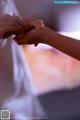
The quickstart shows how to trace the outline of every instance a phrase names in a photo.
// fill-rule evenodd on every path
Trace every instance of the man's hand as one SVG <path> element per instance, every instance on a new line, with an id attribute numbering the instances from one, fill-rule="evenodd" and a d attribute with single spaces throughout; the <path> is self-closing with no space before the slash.
<path id="1" fill-rule="evenodd" d="M 17 34 L 18 35 L 22 34 L 26 32 L 26 33 L 35 28 L 31 23 L 30 21 L 26 19 L 26 20 L 20 18 L 16 16 L 2 15 L 0 17 L 0 37 L 5 38 L 9 37 L 10 35 L 15 34 L 17 38 Z"/>

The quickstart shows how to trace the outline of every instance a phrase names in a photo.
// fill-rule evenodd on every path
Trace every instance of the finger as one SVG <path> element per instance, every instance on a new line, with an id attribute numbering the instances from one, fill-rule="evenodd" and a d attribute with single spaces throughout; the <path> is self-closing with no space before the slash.
<path id="1" fill-rule="evenodd" d="M 43 21 L 44 20 L 37 19 L 37 20 L 31 17 L 26 17 L 28 18 L 22 18 L 26 21 L 24 22 L 28 21 L 34 26 L 36 27 L 34 28 L 41 28 L 45 27 L 45 25 Z"/>
<path id="2" fill-rule="evenodd" d="M 17 35 L 19 34 L 23 34 L 25 32 L 23 27 L 15 22 L 13 21 L 8 22 L 10 21 L 6 22 L 8 23 L 2 23 L 4 24 L 0 25 L 0 31 L 1 29 L 0 35 L 3 35 L 1 36 L 6 37 L 14 33 Z M 26 30 L 26 32 L 27 32 L 27 31 Z M 29 32 L 29 31 L 28 30 L 28 32 Z"/>
<path id="3" fill-rule="evenodd" d="M 36 20 L 31 23 L 37 28 L 43 28 L 45 26 L 43 20 Z"/>
<path id="4" fill-rule="evenodd" d="M 13 16 L 5 15 L 0 15 L 0 23 L 5 22 L 11 21 L 12 17 Z"/>
<path id="5" fill-rule="evenodd" d="M 23 31 L 29 31 L 35 28 L 32 24 L 31 25 L 29 21 L 24 22 L 26 21 L 23 20 L 23 18 L 17 16 L 13 16 L 5 15 L 1 17 L 0 16 L 1 20 L 0 18 L 0 23 L 5 24 L 5 25 L 11 22 L 20 26 L 25 30 Z M 2 22 L 1 23 L 1 21 L 2 21 Z M 11 25 L 11 24 L 10 23 L 10 25 Z"/>
<path id="6" fill-rule="evenodd" d="M 5 27 L 5 30 L 3 27 L 0 32 L 1 37 L 2 35 L 4 39 L 5 38 L 13 34 L 18 35 L 18 34 L 22 34 L 23 32 L 22 28 L 18 26 L 19 27 L 13 26 L 7 26 L 9 27 Z"/>
<path id="7" fill-rule="evenodd" d="M 27 21 L 31 23 L 32 22 L 36 20 L 35 18 L 31 17 L 25 17 L 27 18 L 24 17 L 22 18 L 26 21 L 25 22 Z"/>
<path id="8" fill-rule="evenodd" d="M 6 32 L 11 32 L 13 27 L 14 30 L 14 26 L 16 30 L 19 29 L 21 30 L 17 32 L 19 33 L 16 34 L 20 33 L 24 33 L 25 32 L 23 27 L 22 26 L 17 24 L 16 22 L 12 21 L 9 22 L 9 21 L 6 23 L 2 22 L 4 23 L 0 24 L 0 29 L 3 33 L 4 34 Z M 12 29 L 7 29 L 10 28 Z M 15 30 L 14 32 L 16 32 Z"/>
<path id="9" fill-rule="evenodd" d="M 35 28 L 35 26 L 33 26 L 27 19 L 26 22 L 23 18 L 19 17 L 16 16 L 15 19 L 16 23 L 21 26 L 23 27 L 24 31 L 26 31 L 26 32 L 31 30 Z"/>
<path id="10" fill-rule="evenodd" d="M 38 44 L 40 40 L 39 33 L 36 31 L 38 30 L 34 30 L 30 32 L 23 36 L 22 35 L 22 39 L 21 36 L 18 36 L 15 40 L 19 45 L 24 44 Z"/>

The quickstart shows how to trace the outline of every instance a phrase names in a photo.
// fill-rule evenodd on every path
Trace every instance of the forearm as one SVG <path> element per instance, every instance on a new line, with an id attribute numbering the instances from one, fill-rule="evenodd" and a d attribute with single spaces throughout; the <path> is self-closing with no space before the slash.
<path id="1" fill-rule="evenodd" d="M 44 38 L 43 44 L 44 43 L 50 45 L 54 47 L 67 54 L 79 60 L 80 60 L 80 41 L 72 38 L 61 35 L 56 33 L 57 32 L 52 31 L 48 33 L 47 31 L 46 36 L 45 34 L 43 38 Z"/>

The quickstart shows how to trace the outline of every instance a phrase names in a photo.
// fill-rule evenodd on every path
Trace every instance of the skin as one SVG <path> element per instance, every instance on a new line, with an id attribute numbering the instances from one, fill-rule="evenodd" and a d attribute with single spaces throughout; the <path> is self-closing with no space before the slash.
<path id="1" fill-rule="evenodd" d="M 24 21 L 26 20 L 20 18 L 16 16 L 2 15 L 0 15 L 0 37 L 6 38 L 13 34 L 17 35 L 16 36 L 16 39 L 18 35 L 21 34 L 25 33 L 26 31 L 26 33 L 35 28 L 31 23 L 30 21 L 29 23 L 29 20 Z"/>
<path id="2" fill-rule="evenodd" d="M 44 28 L 35 29 L 30 32 L 22 38 L 22 39 L 18 41 L 18 44 L 27 44 L 25 43 L 31 44 L 36 43 L 34 44 L 42 43 L 47 44 L 58 49 L 59 50 L 67 54 L 72 57 L 76 58 L 76 59 L 80 60 L 80 53 L 79 55 L 80 51 L 80 41 L 72 38 L 61 35 L 55 32 L 49 28 L 48 27 L 44 27 Z"/>
<path id="3" fill-rule="evenodd" d="M 48 92 L 52 90 L 67 88 L 70 88 L 75 87 L 79 85 L 80 85 L 80 62 L 78 60 L 71 58 L 73 57 L 66 56 L 68 55 L 61 53 L 63 52 L 58 51 L 52 47 L 51 46 L 47 46 L 43 44 L 41 46 L 40 44 L 36 47 L 33 46 L 35 45 L 31 45 L 25 46 L 24 51 L 24 56 L 26 57 L 26 61 L 27 61 L 30 68 L 30 70 L 32 74 L 32 78 L 33 82 L 36 87 L 37 92 L 40 93 Z M 45 46 L 47 47 L 44 47 Z"/>
<path id="4" fill-rule="evenodd" d="M 52 48 L 48 50 L 40 49 L 38 47 L 34 47 L 29 49 L 30 46 L 26 46 L 24 51 L 25 55 L 31 70 L 33 80 L 36 85 L 38 90 L 39 90 L 39 93 L 43 93 L 43 91 L 47 91 L 55 89 L 64 88 L 65 86 L 72 87 L 80 84 L 79 80 L 80 68 L 80 63 L 76 59 L 72 59 L 72 58 L 61 53 L 59 53 Z M 33 44 L 37 45 L 39 43 L 43 43 L 48 44 L 78 59 L 79 60 L 80 58 L 79 53 L 80 49 L 79 51 L 80 41 L 79 43 L 75 42 L 72 41 L 76 39 L 74 39 L 60 35 L 55 32 L 49 28 L 47 26 L 46 28 L 44 24 L 42 21 L 36 20 L 30 18 L 24 19 L 22 19 L 16 16 L 14 17 L 9 16 L 5 15 L 7 16 L 0 16 L 0 37 L 6 38 L 7 37 L 13 34 L 16 34 L 16 38 L 15 40 L 18 44 L 22 45 L 29 44 Z M 73 54 L 69 51 L 73 51 Z M 56 68 L 56 72 L 55 74 L 55 70 Z M 72 44 L 74 43 L 74 45 Z"/>
<path id="5" fill-rule="evenodd" d="M 23 19 L 20 18 L 16 16 L 17 17 L 13 17 L 6 15 L 4 16 L 0 16 L 0 37 L 6 38 L 7 37 L 12 34 L 16 34 L 16 38 L 15 40 L 19 45 L 26 44 L 33 44 L 37 45 L 39 43 L 44 43 L 56 48 L 65 53 L 79 60 L 80 60 L 80 41 L 77 40 L 72 38 L 61 35 L 55 32 L 49 28 L 45 26 L 43 26 L 43 24 L 40 20 L 39 24 L 40 25 L 36 24 L 35 20 L 28 20 L 23 18 Z"/>

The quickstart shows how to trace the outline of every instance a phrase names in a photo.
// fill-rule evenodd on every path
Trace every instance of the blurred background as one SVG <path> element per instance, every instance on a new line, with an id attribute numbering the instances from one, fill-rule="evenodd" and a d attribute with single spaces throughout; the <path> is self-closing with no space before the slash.
<path id="1" fill-rule="evenodd" d="M 6 105 L 7 109 L 11 109 L 14 117 L 16 119 L 22 120 L 23 119 L 27 120 L 28 117 L 31 117 L 30 120 L 32 120 L 32 117 L 36 115 L 38 120 L 38 118 L 43 120 L 45 118 L 51 120 L 80 120 L 80 102 L 79 104 L 80 98 L 80 61 L 77 60 L 55 49 L 50 46 L 44 44 L 40 44 L 36 47 L 33 45 L 18 46 L 17 44 L 10 41 L 3 47 L 0 47 L 0 97 L 1 95 L 0 104 L 1 108 L 5 108 Z M 55 31 L 61 34 L 75 38 L 79 40 L 80 40 L 80 5 L 56 5 L 53 0 L 1 0 L 0 3 L 0 12 L 3 13 L 7 13 L 11 15 L 15 15 L 29 17 L 27 16 L 33 17 L 37 19 L 42 19 L 47 26 L 51 28 Z M 8 98 L 11 98 L 6 102 L 4 101 Z M 14 79 L 15 74 L 17 75 L 16 79 Z M 27 94 L 28 92 L 29 98 L 28 100 Z M 19 72 L 16 72 L 16 65 L 17 67 L 17 71 Z M 29 107 L 29 100 L 31 105 Z M 15 64 L 15 58 L 17 62 Z M 19 94 L 21 96 L 18 98 Z M 35 115 L 34 114 L 33 110 L 34 112 L 35 110 Z M 21 107 L 17 107 L 20 105 Z M 6 50 L 6 55 L 5 53 Z M 44 118 L 39 118 L 42 117 Z"/>

